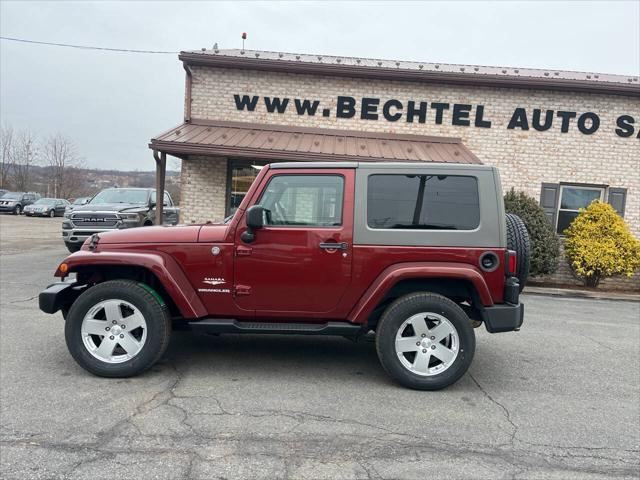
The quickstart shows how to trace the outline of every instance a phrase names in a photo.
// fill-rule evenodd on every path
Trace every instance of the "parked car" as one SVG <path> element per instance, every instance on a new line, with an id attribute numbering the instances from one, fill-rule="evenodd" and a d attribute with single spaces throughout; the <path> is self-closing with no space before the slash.
<path id="1" fill-rule="evenodd" d="M 72 203 L 71 201 L 71 205 L 77 206 L 78 205 L 84 205 L 90 201 L 92 197 L 86 196 L 88 197 L 79 197 L 74 199 Z"/>
<path id="2" fill-rule="evenodd" d="M 46 198 L 42 198 L 24 208 L 23 211 L 26 216 L 46 216 L 48 217 L 63 216 L 67 207 L 71 204 L 66 199 Z"/>
<path id="3" fill-rule="evenodd" d="M 475 352 L 475 328 L 483 323 L 490 333 L 520 330 L 525 310 L 518 296 L 528 270 L 529 240 L 521 219 L 505 214 L 498 170 L 492 166 L 412 163 L 297 163 L 272 164 L 263 168 L 229 223 L 141 229 L 95 234 L 80 251 L 64 259 L 54 274 L 62 280 L 75 273 L 75 279 L 54 283 L 39 295 L 40 309 L 49 314 L 62 309 L 67 347 L 75 360 L 89 372 L 106 377 L 125 377 L 141 373 L 159 360 L 169 343 L 172 325 L 210 334 L 235 333 L 338 335 L 357 339 L 374 331 L 378 358 L 389 375 L 402 386 L 425 390 L 441 389 L 455 382 L 468 370 Z"/>
<path id="4" fill-rule="evenodd" d="M 15 215 L 20 215 L 25 207 L 33 203 L 40 198 L 39 194 L 31 192 L 6 192 L 0 199 L 0 212 L 11 213 Z"/>
<path id="5" fill-rule="evenodd" d="M 91 199 L 93 197 L 80 197 L 73 199 L 70 203 L 66 208 L 65 212 L 71 212 L 75 207 L 87 204 Z"/>
<path id="6" fill-rule="evenodd" d="M 155 221 L 156 201 L 155 189 L 145 188 L 110 188 L 102 191 L 96 195 L 87 203 L 83 205 L 74 205 L 65 212 L 65 218 L 62 224 L 62 237 L 67 249 L 71 252 L 78 251 L 86 239 L 96 233 L 153 225 Z M 168 192 L 164 192 L 164 223 L 175 225 L 178 221 L 179 208 L 175 207 L 172 199 Z"/>

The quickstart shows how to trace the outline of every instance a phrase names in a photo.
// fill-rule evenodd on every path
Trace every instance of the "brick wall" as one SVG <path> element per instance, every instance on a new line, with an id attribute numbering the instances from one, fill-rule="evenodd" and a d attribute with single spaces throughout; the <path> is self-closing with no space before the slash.
<path id="1" fill-rule="evenodd" d="M 513 187 L 538 199 L 542 182 L 569 182 L 605 185 L 628 188 L 625 218 L 635 236 L 640 236 L 640 143 L 636 137 L 621 138 L 614 133 L 616 117 L 625 114 L 640 120 L 640 99 L 630 97 L 585 93 L 482 87 L 423 84 L 410 82 L 373 80 L 199 67 L 193 67 L 192 118 L 399 133 L 459 137 L 484 163 L 498 166 L 501 172 L 504 191 Z M 451 111 L 446 112 L 443 125 L 434 124 L 432 109 L 428 113 L 426 123 L 407 123 L 404 118 L 397 122 L 389 122 L 381 118 L 377 122 L 358 118 L 340 119 L 335 117 L 336 99 L 339 95 L 380 98 L 382 103 L 389 99 L 399 99 L 406 106 L 408 100 L 432 102 L 464 103 L 485 106 L 485 118 L 492 122 L 492 128 L 451 125 Z M 226 162 L 208 162 L 196 157 L 183 163 L 183 220 L 190 222 L 224 214 L 224 189 L 226 178 Z M 542 132 L 535 131 L 507 130 L 507 125 L 516 107 L 526 107 L 530 122 L 533 108 L 582 112 L 591 111 L 600 115 L 601 127 L 593 136 L 578 132 L 575 118 L 568 133 L 560 133 L 560 119 L 555 118 L 552 129 Z M 268 113 L 261 98 L 255 112 L 237 111 L 233 94 L 288 97 L 291 103 L 285 113 Z M 321 101 L 317 116 L 297 115 L 293 103 L 294 98 Z M 205 196 L 212 202 L 203 201 L 199 193 L 207 188 L 214 189 Z M 568 280 L 564 264 L 557 279 Z M 332 116 L 322 117 L 321 108 L 329 108 Z M 634 283 L 638 277 L 619 284 Z"/>
<path id="2" fill-rule="evenodd" d="M 182 162 L 180 212 L 180 223 L 202 223 L 208 221 L 218 221 L 224 218 L 225 213 L 227 167 L 227 158 L 191 156 Z"/>
<path id="3" fill-rule="evenodd" d="M 505 190 L 513 186 L 538 198 L 542 182 L 567 182 L 594 183 L 628 188 L 626 218 L 636 236 L 640 235 L 640 143 L 637 138 L 620 138 L 614 132 L 615 120 L 619 115 L 628 114 L 640 120 L 640 99 L 609 95 L 499 88 L 437 85 L 394 81 L 386 81 L 238 70 L 193 67 L 192 116 L 197 118 L 400 133 L 459 137 L 485 163 L 500 167 Z M 406 104 L 407 100 L 478 104 L 485 105 L 485 118 L 492 121 L 492 128 L 451 126 L 449 110 L 442 125 L 433 124 L 433 113 L 429 112 L 426 123 L 389 122 L 384 120 L 340 119 L 335 117 L 337 95 L 348 95 L 356 98 L 371 96 L 385 100 L 395 98 Z M 600 129 L 594 135 L 584 135 L 577 130 L 574 119 L 569 133 L 559 133 L 559 119 L 555 118 L 553 128 L 545 132 L 510 130 L 505 129 L 515 107 L 526 107 L 530 119 L 533 108 L 597 112 L 601 119 Z M 320 99 L 320 108 L 331 108 L 332 116 L 298 116 L 292 104 L 283 114 L 267 113 L 264 103 L 259 103 L 255 112 L 237 111 L 233 94 L 288 97 L 292 103 L 294 98 Z"/>

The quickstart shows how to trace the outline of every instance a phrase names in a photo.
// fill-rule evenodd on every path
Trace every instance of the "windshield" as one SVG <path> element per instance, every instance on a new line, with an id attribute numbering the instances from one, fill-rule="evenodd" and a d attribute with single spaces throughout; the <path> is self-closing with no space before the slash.
<path id="1" fill-rule="evenodd" d="M 33 204 L 37 205 L 50 204 L 54 203 L 54 199 L 48 198 L 43 198 L 38 200 Z"/>
<path id="2" fill-rule="evenodd" d="M 81 198 L 77 198 L 73 203 L 75 205 L 77 205 L 87 203 L 88 199 L 87 197 L 79 197 Z"/>
<path id="3" fill-rule="evenodd" d="M 138 204 L 146 204 L 148 201 L 148 190 L 114 189 L 108 189 L 110 190 L 105 190 L 96 195 L 89 203 L 92 204 L 110 204 L 115 203 Z"/>
<path id="4" fill-rule="evenodd" d="M 22 194 L 20 193 L 14 193 L 8 192 L 10 193 L 6 193 L 0 198 L 7 199 L 20 199 L 22 198 Z"/>

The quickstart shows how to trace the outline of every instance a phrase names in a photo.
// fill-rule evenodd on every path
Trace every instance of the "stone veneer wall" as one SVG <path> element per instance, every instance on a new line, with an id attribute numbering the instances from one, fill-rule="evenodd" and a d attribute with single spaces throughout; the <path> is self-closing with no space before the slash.
<path id="1" fill-rule="evenodd" d="M 564 182 L 596 184 L 627 188 L 625 219 L 635 236 L 640 236 L 640 143 L 636 137 L 621 138 L 614 133 L 616 117 L 625 114 L 640 118 L 640 99 L 622 96 L 571 92 L 427 84 L 410 82 L 373 80 L 199 67 L 192 67 L 193 75 L 192 96 L 192 118 L 395 133 L 459 137 L 484 163 L 498 166 L 501 172 L 504 191 L 513 187 L 538 199 L 542 182 Z M 492 128 L 451 125 L 451 110 L 447 111 L 442 126 L 433 122 L 433 111 L 429 110 L 426 123 L 407 123 L 404 118 L 396 122 L 366 120 L 358 118 L 342 119 L 335 118 L 336 98 L 340 95 L 381 98 L 381 103 L 392 98 L 400 100 L 406 106 L 407 100 L 434 102 L 465 103 L 485 106 L 485 119 L 492 120 Z M 193 157 L 183 163 L 183 221 L 188 222 L 222 217 L 224 213 L 224 193 L 226 182 L 226 161 L 206 161 L 201 157 Z M 558 117 L 551 129 L 543 132 L 506 129 L 515 107 L 526 107 L 530 122 L 533 108 L 582 112 L 593 111 L 601 117 L 600 129 L 594 135 L 585 135 L 579 132 L 574 118 L 569 133 L 560 133 Z M 237 111 L 233 94 L 287 97 L 290 103 L 286 113 L 268 113 L 261 98 L 255 112 Z M 297 115 L 293 103 L 294 98 L 321 101 L 317 116 Z M 553 281 L 572 284 L 573 279 L 565 263 Z M 606 286 L 639 287 L 640 281 L 637 275 L 631 280 L 606 282 Z M 321 116 L 322 107 L 331 109 L 331 117 Z"/>
<path id="2" fill-rule="evenodd" d="M 218 157 L 191 156 L 182 162 L 181 184 L 180 223 L 203 223 L 209 221 L 215 222 L 223 219 L 225 215 L 227 169 L 227 158 Z"/>

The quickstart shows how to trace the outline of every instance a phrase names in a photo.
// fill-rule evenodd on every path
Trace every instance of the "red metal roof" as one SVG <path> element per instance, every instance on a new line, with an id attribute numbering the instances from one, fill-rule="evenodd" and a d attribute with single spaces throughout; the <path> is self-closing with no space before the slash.
<path id="1" fill-rule="evenodd" d="M 483 163 L 457 138 L 422 136 L 418 135 L 392 134 L 318 128 L 308 128 L 233 122 L 194 120 L 189 123 L 182 124 L 152 139 L 149 148 L 178 156 L 189 155 L 204 155 L 243 158 L 258 158 L 293 161 L 413 161 L 479 164 Z"/>

